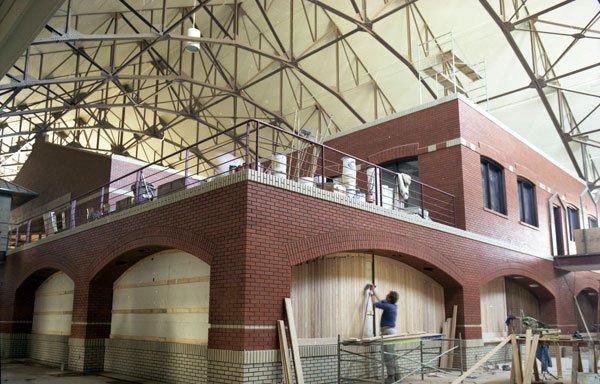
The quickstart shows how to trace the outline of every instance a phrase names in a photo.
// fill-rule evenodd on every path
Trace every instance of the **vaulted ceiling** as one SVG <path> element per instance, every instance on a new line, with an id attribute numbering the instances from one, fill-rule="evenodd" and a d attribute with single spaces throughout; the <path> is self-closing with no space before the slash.
<path id="1" fill-rule="evenodd" d="M 337 132 L 458 92 L 467 96 L 570 171 L 588 180 L 593 187 L 598 183 L 597 163 L 600 159 L 600 91 L 600 5 L 598 0 L 307 0 L 68 0 L 45 12 L 36 0 L 6 1 L 0 5 L 0 46 L 10 46 L 17 55 L 0 57 L 0 70 L 6 69 L 0 83 L 0 177 L 11 179 L 25 160 L 37 135 L 46 135 L 51 142 L 108 153 L 124 154 L 146 161 L 155 160 L 252 116 L 295 130 L 319 126 Z M 193 26 L 201 31 L 201 37 L 189 38 L 186 31 Z M 190 42 L 199 44 L 199 52 L 191 53 L 185 49 Z"/>

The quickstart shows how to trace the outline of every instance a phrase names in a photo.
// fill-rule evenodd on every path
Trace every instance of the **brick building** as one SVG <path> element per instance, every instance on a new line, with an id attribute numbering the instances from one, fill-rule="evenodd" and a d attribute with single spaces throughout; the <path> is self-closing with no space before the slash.
<path id="1" fill-rule="evenodd" d="M 572 230 L 597 225 L 597 208 L 584 182 L 533 148 L 483 110 L 462 97 L 450 96 L 408 111 L 377 120 L 328 138 L 315 163 L 320 180 L 304 183 L 290 170 L 294 166 L 301 171 L 298 146 L 285 153 L 288 167 L 283 177 L 273 172 L 275 160 L 247 162 L 206 180 L 187 171 L 178 173 L 158 164 L 147 167 L 121 156 L 107 157 L 38 141 L 15 182 L 41 195 L 13 212 L 12 246 L 0 271 L 0 317 L 2 357 L 26 357 L 84 372 L 110 371 L 174 383 L 195 382 L 221 383 L 244 382 L 272 383 L 282 379 L 276 321 L 285 318 L 283 298 L 292 297 L 306 382 L 334 382 L 337 374 L 337 335 L 352 336 L 362 333 L 363 284 L 374 280 L 381 289 L 396 289 L 401 293 L 398 330 L 440 332 L 442 323 L 458 305 L 457 333 L 464 341 L 463 357 L 468 367 L 507 334 L 503 322 L 508 315 L 531 316 L 568 334 L 582 327 L 573 297 L 577 297 L 590 331 L 596 327 L 598 279 L 596 273 L 558 269 L 553 256 L 575 254 Z M 410 198 L 399 205 L 386 206 L 385 177 L 379 177 L 374 199 L 369 199 L 370 182 L 365 169 L 372 165 L 412 174 Z M 343 154 L 354 157 L 358 170 L 353 193 L 319 184 L 344 173 Z M 62 175 L 49 175 L 42 167 L 68 158 L 73 167 Z M 150 182 L 159 188 L 148 197 L 138 191 Z"/>

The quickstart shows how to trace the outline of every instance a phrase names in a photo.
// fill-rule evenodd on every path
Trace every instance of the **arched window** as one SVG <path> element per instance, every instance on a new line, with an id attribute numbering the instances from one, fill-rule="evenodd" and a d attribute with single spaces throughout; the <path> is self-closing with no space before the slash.
<path id="1" fill-rule="evenodd" d="M 504 180 L 503 169 L 500 165 L 486 158 L 481 158 L 481 171 L 482 179 L 483 201 L 484 207 L 506 215 L 506 206 Z"/>
<path id="2" fill-rule="evenodd" d="M 537 208 L 536 196 L 535 189 L 535 185 L 531 182 L 523 178 L 518 178 L 517 182 L 518 186 L 518 191 L 520 214 L 520 221 L 538 227 Z"/>

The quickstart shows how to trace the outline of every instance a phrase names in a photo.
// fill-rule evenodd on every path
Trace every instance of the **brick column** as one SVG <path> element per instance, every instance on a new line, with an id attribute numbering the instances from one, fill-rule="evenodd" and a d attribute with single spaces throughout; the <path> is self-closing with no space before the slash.
<path id="1" fill-rule="evenodd" d="M 74 296 L 73 314 L 71 330 L 71 336 L 69 340 L 69 354 L 68 365 L 71 370 L 88 373 L 104 371 L 104 347 L 105 341 L 110 335 L 112 300 L 112 284 L 102 284 L 102 282 L 94 282 L 90 284 L 82 282 L 75 285 Z"/>
<path id="2" fill-rule="evenodd" d="M 453 305 L 458 305 L 458 309 L 456 333 L 456 338 L 460 334 L 463 339 L 482 339 L 480 307 L 480 296 L 478 287 L 470 287 L 468 288 L 447 288 L 444 290 L 445 294 L 445 301 L 446 317 L 452 317 Z"/>

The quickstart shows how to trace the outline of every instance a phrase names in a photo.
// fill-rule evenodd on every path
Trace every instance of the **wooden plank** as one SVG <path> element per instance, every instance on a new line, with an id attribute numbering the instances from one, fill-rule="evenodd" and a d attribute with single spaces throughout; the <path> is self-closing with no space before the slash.
<path id="1" fill-rule="evenodd" d="M 515 335 L 511 335 L 512 351 L 512 362 L 511 377 L 514 373 L 514 379 L 516 384 L 522 384 L 523 380 L 521 365 L 520 348 Z"/>
<path id="2" fill-rule="evenodd" d="M 442 332 L 444 336 L 444 338 L 449 338 L 450 332 L 451 318 L 449 318 L 444 322 Z M 439 364 L 440 369 L 441 368 L 447 368 L 448 366 L 448 356 L 446 353 L 445 355 L 441 356 Z M 439 352 L 443 353 L 449 349 L 449 341 L 442 341 L 441 346 L 441 351 Z"/>
<path id="3" fill-rule="evenodd" d="M 527 361 L 527 359 L 530 353 L 530 350 L 532 338 L 532 331 L 529 329 L 526 330 L 525 349 L 525 355 L 524 353 L 525 359 L 525 364 Z M 525 372 L 524 370 L 523 375 L 525 378 Z"/>
<path id="4" fill-rule="evenodd" d="M 450 339 L 454 339 L 456 336 L 457 314 L 458 309 L 458 305 L 454 305 L 453 308 L 453 312 L 451 325 L 450 332 Z M 454 355 L 454 351 L 448 354 L 448 359 L 447 366 L 450 368 L 454 367 L 453 366 Z M 449 344 L 449 349 L 455 348 L 454 347 L 454 341 L 450 341 Z"/>
<path id="5" fill-rule="evenodd" d="M 291 343 L 295 374 L 297 384 L 304 384 L 302 368 L 299 350 L 294 317 L 291 299 L 289 298 L 285 298 L 285 304 L 289 330 L 290 334 Z"/>
<path id="6" fill-rule="evenodd" d="M 572 353 L 572 357 L 571 378 L 571 383 L 577 383 L 577 379 L 579 366 L 580 365 L 579 360 L 579 346 L 576 344 L 573 345 Z"/>
<path id="7" fill-rule="evenodd" d="M 454 380 L 451 384 L 457 384 L 461 382 L 486 362 L 493 356 L 503 347 L 509 342 L 511 341 L 511 337 L 506 337 L 502 342 L 495 347 L 489 352 L 480 360 L 465 372 L 461 376 Z"/>
<path id="8" fill-rule="evenodd" d="M 289 351 L 286 334 L 285 325 L 284 320 L 278 320 L 277 323 L 282 363 L 284 383 L 289 384 L 293 384 L 293 379 L 290 361 L 289 356 Z"/>
<path id="9" fill-rule="evenodd" d="M 529 347 L 529 353 L 526 358 L 525 366 L 523 376 L 524 376 L 523 380 L 523 384 L 531 384 L 533 373 L 533 366 L 535 362 L 536 357 L 535 356 L 538 343 L 539 339 L 539 335 L 537 333 L 533 338 Z M 530 335 L 530 329 L 529 332 Z"/>
<path id="10" fill-rule="evenodd" d="M 562 374 L 562 363 L 561 348 L 559 345 L 555 345 L 556 365 L 557 373 L 557 377 L 558 379 L 562 379 L 563 375 Z"/>

